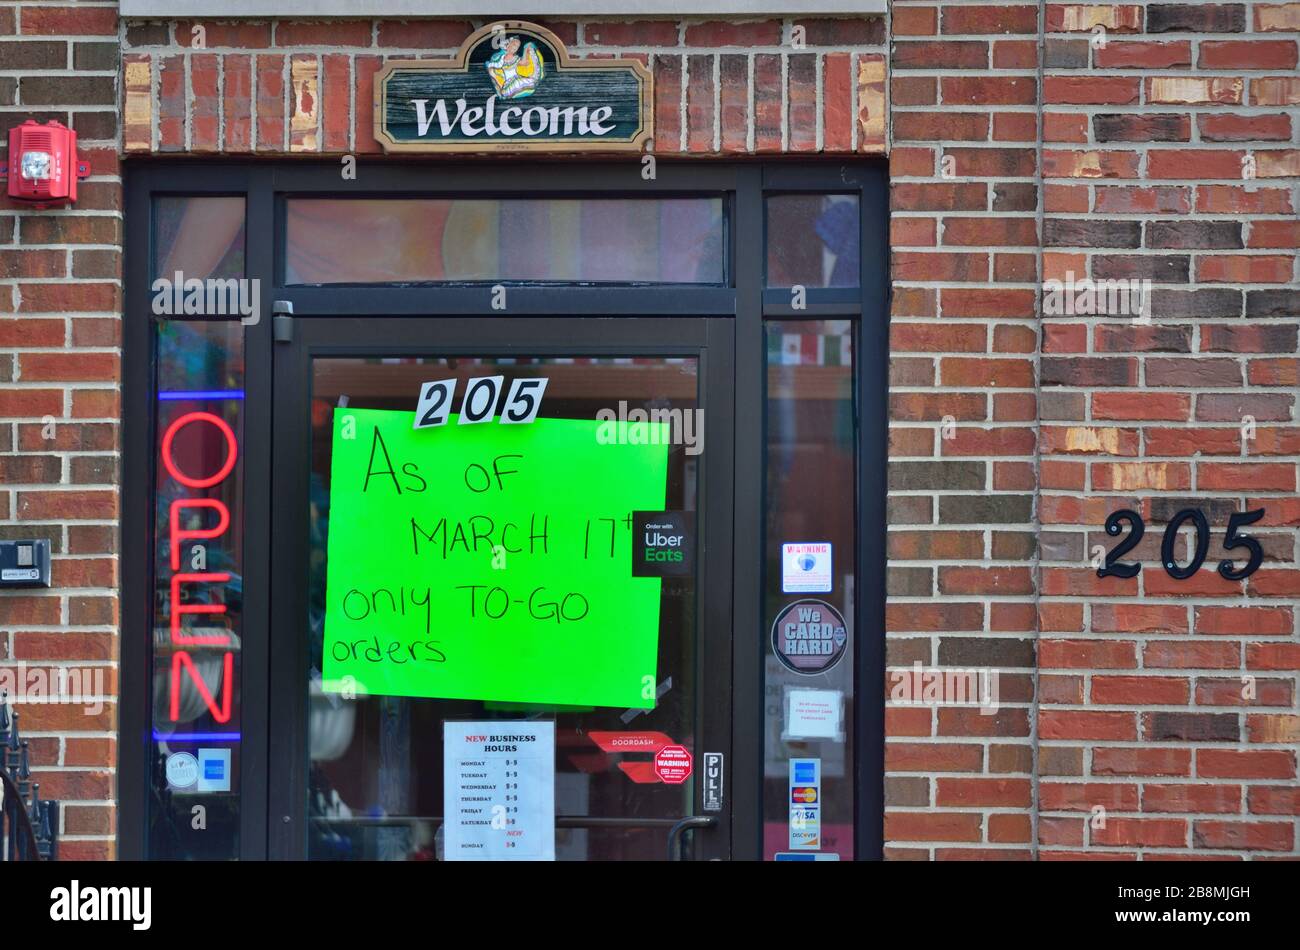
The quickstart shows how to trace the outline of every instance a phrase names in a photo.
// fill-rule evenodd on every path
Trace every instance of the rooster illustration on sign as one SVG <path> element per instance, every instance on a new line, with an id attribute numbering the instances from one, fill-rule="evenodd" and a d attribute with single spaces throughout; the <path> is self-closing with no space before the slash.
<path id="1" fill-rule="evenodd" d="M 532 95 L 545 74 L 544 61 L 533 42 L 523 43 L 519 36 L 510 36 L 488 60 L 485 65 L 499 96 L 503 99 L 517 99 Z"/>

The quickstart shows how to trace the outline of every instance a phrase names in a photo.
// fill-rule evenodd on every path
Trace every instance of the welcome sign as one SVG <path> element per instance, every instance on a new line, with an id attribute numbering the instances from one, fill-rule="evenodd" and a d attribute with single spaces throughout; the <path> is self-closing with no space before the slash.
<path id="1" fill-rule="evenodd" d="M 374 134 L 386 151 L 452 152 L 525 151 L 638 151 L 652 136 L 652 76 L 639 61 L 623 59 L 572 60 L 560 39 L 543 27 L 521 21 L 504 21 L 488 25 L 469 36 L 453 60 L 398 60 L 387 63 L 375 77 Z"/>

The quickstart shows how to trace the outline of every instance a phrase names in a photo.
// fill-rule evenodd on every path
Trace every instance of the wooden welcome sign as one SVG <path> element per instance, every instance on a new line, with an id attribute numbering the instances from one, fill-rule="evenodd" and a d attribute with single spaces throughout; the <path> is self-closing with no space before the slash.
<path id="1" fill-rule="evenodd" d="M 593 151 L 638 151 L 652 136 L 652 76 L 639 61 L 627 59 L 573 60 L 557 36 L 537 25 L 521 21 L 501 21 L 481 28 L 464 41 L 456 57 L 448 60 L 397 60 L 387 63 L 374 78 L 374 125 L 376 138 L 388 152 Z"/>

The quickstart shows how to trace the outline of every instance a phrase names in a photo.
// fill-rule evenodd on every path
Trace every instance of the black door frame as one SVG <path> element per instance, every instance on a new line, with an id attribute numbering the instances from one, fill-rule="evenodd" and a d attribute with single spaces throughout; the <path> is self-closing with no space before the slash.
<path id="1" fill-rule="evenodd" d="M 723 286 L 509 285 L 510 317 L 731 317 L 734 325 L 734 461 L 732 631 L 733 726 L 725 789 L 733 816 L 732 857 L 761 857 L 764 487 L 765 317 L 810 320 L 861 317 L 856 322 L 858 454 L 855 713 L 857 780 L 855 855 L 863 859 L 880 858 L 883 844 L 885 527 L 889 312 L 887 175 L 882 161 L 711 163 L 659 159 L 654 178 L 645 179 L 643 162 L 522 162 L 508 159 L 455 164 L 372 159 L 359 164 L 357 180 L 343 180 L 335 162 L 215 163 L 129 161 L 126 166 L 126 234 L 123 375 L 122 611 L 118 853 L 125 858 L 144 857 L 150 710 L 149 630 L 152 626 L 154 391 L 153 335 L 149 309 L 152 260 L 151 200 L 160 195 L 246 195 L 246 276 L 261 280 L 263 319 L 245 332 L 245 484 L 271 485 L 273 345 L 270 301 L 289 300 L 299 318 L 466 316 L 494 319 L 486 285 L 375 287 L 284 287 L 280 255 L 285 196 L 546 195 L 715 195 L 723 197 L 728 219 L 728 271 Z M 805 305 L 796 309 L 787 290 L 764 290 L 764 195 L 799 192 L 856 193 L 860 205 L 861 290 L 808 290 Z M 243 731 L 240 858 L 264 859 L 281 818 L 270 812 L 271 643 L 269 584 L 245 586 L 241 671 Z M 269 578 L 272 494 L 248 490 L 245 502 L 245 575 Z"/>
<path id="2" fill-rule="evenodd" d="M 310 460 L 310 412 L 312 360 L 320 357 L 445 355 L 598 357 L 603 356 L 689 356 L 698 358 L 699 406 L 704 410 L 707 439 L 697 489 L 697 505 L 702 514 L 697 581 L 695 707 L 700 730 L 695 734 L 695 755 L 720 751 L 730 760 L 733 691 L 728 672 L 731 661 L 731 580 L 732 390 L 732 321 L 720 318 L 556 318 L 542 321 L 504 316 L 472 323 L 444 317 L 415 321 L 399 318 L 293 318 L 292 340 L 275 347 L 273 483 L 271 613 L 272 630 L 303 630 L 307 611 L 306 541 Z M 308 679 L 303 637 L 281 636 L 271 642 L 270 718 L 279 727 L 271 733 L 269 781 L 271 826 L 270 859 L 305 859 L 307 711 L 303 691 Z M 695 832 L 694 853 L 702 857 L 729 858 L 732 818 L 728 800 L 715 828 Z M 699 782 L 692 815 L 704 815 Z"/>

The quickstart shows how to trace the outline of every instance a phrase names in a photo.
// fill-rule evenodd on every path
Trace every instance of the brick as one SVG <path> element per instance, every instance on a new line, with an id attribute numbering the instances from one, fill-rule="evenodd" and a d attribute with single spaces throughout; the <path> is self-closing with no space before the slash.
<path id="1" fill-rule="evenodd" d="M 458 48 L 464 39 L 474 31 L 472 25 L 463 21 L 447 20 L 424 20 L 402 21 L 382 20 L 376 25 L 377 45 L 384 48 L 410 49 L 422 51 L 433 49 L 453 50 Z"/>
<path id="2" fill-rule="evenodd" d="M 891 27 L 894 36 L 927 36 L 936 34 L 938 27 L 938 9 L 934 7 L 901 7 L 891 12 Z"/>
<path id="3" fill-rule="evenodd" d="M 119 357 L 112 353 L 64 352 L 21 353 L 18 360 L 23 381 L 80 381 L 101 380 L 109 381 L 118 379 Z"/>
<path id="4" fill-rule="evenodd" d="M 1049 76 L 1044 79 L 1043 98 L 1045 103 L 1080 104 L 1107 104 L 1122 105 L 1136 103 L 1141 93 L 1141 80 L 1136 77 L 1117 77 L 1095 76 L 1080 77 L 1068 76 Z"/>
<path id="5" fill-rule="evenodd" d="M 1254 18 L 1255 28 L 1258 32 L 1281 31 L 1300 32 L 1300 3 L 1291 2 L 1274 4 L 1254 4 Z"/>
<path id="6" fill-rule="evenodd" d="M 286 127 L 285 117 L 287 108 L 285 70 L 286 56 L 274 54 L 260 54 L 255 57 L 254 66 L 257 76 L 257 96 L 256 149 L 263 152 L 282 152 L 285 148 L 284 139 Z"/>
<path id="7" fill-rule="evenodd" d="M 1052 709 L 1042 709 L 1039 714 L 1039 737 L 1048 740 L 1062 739 L 1123 740 L 1134 741 L 1138 738 L 1135 717 L 1132 712 L 1072 711 Z"/>
<path id="8" fill-rule="evenodd" d="M 921 812 L 885 812 L 885 836 L 890 840 L 925 841 L 981 841 L 981 814 Z"/>
<path id="9" fill-rule="evenodd" d="M 823 106 L 822 122 L 823 132 L 823 147 L 828 152 L 847 152 L 852 148 L 852 87 L 853 82 L 851 56 L 847 53 L 827 53 L 823 60 L 822 90 Z"/>
<path id="10" fill-rule="evenodd" d="M 1110 846 L 1166 847 L 1186 847 L 1187 823 L 1184 819 L 1149 819 L 1109 817 L 1104 826 L 1090 828 L 1091 844 Z"/>
<path id="11" fill-rule="evenodd" d="M 1043 173 L 1044 177 L 1077 178 L 1138 178 L 1139 157 L 1136 153 L 1127 151 L 1065 151 L 1045 149 L 1043 153 Z"/>
<path id="12" fill-rule="evenodd" d="M 1027 808 L 1031 805 L 1031 790 L 1029 779 L 977 778 L 939 778 L 936 782 L 936 804 L 940 807 L 982 807 Z"/>
<path id="13" fill-rule="evenodd" d="M 1282 255 L 1208 256 L 1199 258 L 1197 264 L 1197 280 L 1203 282 L 1248 283 L 1287 283 L 1291 281 L 1295 265 L 1295 257 Z"/>
<path id="14" fill-rule="evenodd" d="M 775 20 L 741 22 L 731 21 L 710 21 L 689 24 L 685 31 L 685 43 L 689 46 L 712 47 L 767 47 L 780 45 L 782 41 L 782 23 Z M 643 45 L 646 41 L 633 39 L 634 45 Z M 669 45 L 673 42 L 669 40 L 664 45 Z"/>
<path id="15" fill-rule="evenodd" d="M 1300 815 L 1300 787 L 1286 786 L 1250 786 L 1248 794 L 1248 806 L 1251 813 L 1255 814 Z"/>
<path id="16" fill-rule="evenodd" d="M 1284 114 L 1256 116 L 1241 116 L 1226 114 L 1201 114 L 1196 117 L 1202 141 L 1225 142 L 1262 141 L 1290 141 L 1292 128 L 1290 116 Z"/>
<path id="17" fill-rule="evenodd" d="M 374 76 L 382 66 L 382 60 L 380 56 L 359 55 L 354 57 L 353 69 L 355 86 L 354 99 L 356 105 L 354 123 L 354 147 L 358 153 L 373 153 L 381 151 L 380 145 L 375 141 L 373 121 L 373 102 Z"/>
<path id="18" fill-rule="evenodd" d="M 1045 44 L 1045 67 L 1050 68 L 1080 68 L 1089 66 L 1089 56 L 1090 46 L 1088 40 L 1078 39 L 1065 39 L 1057 37 L 1047 37 Z"/>
<path id="19" fill-rule="evenodd" d="M 1290 714 L 1252 714 L 1247 716 L 1247 730 L 1251 743 L 1282 743 L 1294 746 L 1300 742 L 1300 715 Z"/>
<path id="20" fill-rule="evenodd" d="M 891 64 L 894 69 L 987 69 L 989 65 L 989 45 L 982 41 L 926 40 L 922 41 L 899 41 L 894 44 L 891 57 Z"/>
<path id="21" fill-rule="evenodd" d="M 781 56 L 767 54 L 761 54 L 754 57 L 754 151 L 759 152 L 779 152 L 782 147 L 782 93 Z"/>
<path id="22" fill-rule="evenodd" d="M 1096 187 L 1096 213 L 1189 213 L 1192 209 L 1191 189 L 1181 186 L 1134 187 L 1130 186 Z"/>
<path id="23" fill-rule="evenodd" d="M 858 104 L 857 127 L 857 151 L 882 154 L 886 151 L 886 128 L 888 119 L 886 105 L 886 60 L 883 55 L 870 53 L 856 55 L 857 69 L 856 81 Z"/>
<path id="24" fill-rule="evenodd" d="M 1283 70 L 1296 68 L 1297 62 L 1297 44 L 1292 40 L 1251 40 L 1247 41 L 1205 41 L 1200 44 L 1199 69 Z"/>
<path id="25" fill-rule="evenodd" d="M 1038 61 L 1037 45 L 1035 41 L 1029 40 L 1006 40 L 993 42 L 993 68 L 998 69 L 1035 69 Z"/>
<path id="26" fill-rule="evenodd" d="M 1001 217 L 981 218 L 943 218 L 943 243 L 949 245 L 987 246 L 992 245 L 1015 246 L 1033 245 L 1037 243 L 1036 222 L 1031 218 Z"/>
<path id="27" fill-rule="evenodd" d="M 1286 463 L 1206 463 L 1198 465 L 1198 488 L 1209 490 L 1231 491 L 1236 490 L 1277 491 L 1287 492 L 1294 491 L 1296 482 L 1295 464 Z"/>
<path id="28" fill-rule="evenodd" d="M 1186 40 L 1165 42 L 1109 40 L 1104 46 L 1097 47 L 1094 51 L 1094 65 L 1098 68 L 1121 68 L 1166 69 L 1190 66 L 1192 61 L 1191 42 Z"/>
<path id="29" fill-rule="evenodd" d="M 1239 717 L 1235 714 L 1168 712 L 1142 713 L 1142 734 L 1147 741 L 1176 741 L 1205 742 L 1216 741 L 1235 742 L 1240 740 Z"/>
<path id="30" fill-rule="evenodd" d="M 323 66 L 321 79 L 322 115 L 322 148 L 328 152 L 345 152 L 349 146 L 350 120 L 350 103 L 352 88 L 349 57 L 342 54 L 328 54 L 323 57 Z"/>
<path id="31" fill-rule="evenodd" d="M 1045 18 L 1045 32 L 1071 32 L 1076 31 L 1089 32 L 1097 25 L 1110 30 L 1126 32 L 1140 31 L 1142 27 L 1142 8 L 1136 5 L 1105 4 L 1047 4 Z"/>
<path id="32" fill-rule="evenodd" d="M 205 20 L 201 21 L 181 20 L 176 22 L 174 28 L 177 46 L 197 48 L 196 43 L 198 36 L 195 32 L 195 26 L 202 26 L 203 48 L 210 49 L 230 48 L 235 49 L 261 49 L 271 46 L 271 23 L 251 23 L 239 21 L 219 21 Z M 166 45 L 165 33 L 161 38 L 154 37 L 155 41 L 143 45 Z"/>
<path id="33" fill-rule="evenodd" d="M 1246 28 L 1246 8 L 1244 4 L 1191 3 L 1187 4 L 1153 4 L 1147 7 L 1147 33 L 1173 32 L 1218 33 L 1244 32 Z"/>
<path id="34" fill-rule="evenodd" d="M 1092 676 L 1091 702 L 1100 705 L 1187 705 L 1190 690 L 1188 680 L 1184 678 L 1145 675 L 1139 676 Z"/>
<path id="35" fill-rule="evenodd" d="M 1191 132 L 1191 116 L 1165 113 L 1146 114 L 1098 114 L 1093 117 L 1095 135 L 1098 142 L 1130 141 L 1135 142 L 1155 141 L 1164 142 L 1190 142 Z"/>
<path id="36" fill-rule="evenodd" d="M 291 47 L 295 46 L 362 47 L 371 46 L 372 28 L 371 21 L 334 19 L 327 21 L 280 20 L 276 22 L 274 40 L 275 47 Z"/>
<path id="37" fill-rule="evenodd" d="M 112 491 L 87 491 L 23 491 L 18 494 L 17 511 L 19 519 L 29 520 L 47 518 L 73 520 L 103 520 L 117 517 L 117 494 Z"/>
<path id="38" fill-rule="evenodd" d="M 1148 812 L 1239 813 L 1241 808 L 1242 787 L 1235 785 L 1191 784 L 1145 784 L 1142 791 L 1142 810 Z"/>
<path id="39" fill-rule="evenodd" d="M 940 78 L 940 90 L 944 104 L 981 105 L 1033 105 L 1036 99 L 1036 81 L 1031 77 L 1009 76 L 991 76 L 975 77 L 945 76 Z"/>
<path id="40" fill-rule="evenodd" d="M 1285 106 L 1300 103 L 1300 78 L 1290 77 L 1262 77 L 1250 79 L 1250 101 L 1253 106 Z"/>
<path id="41" fill-rule="evenodd" d="M 1274 851 L 1292 851 L 1295 845 L 1295 826 L 1289 822 L 1257 822 L 1196 820 L 1193 827 L 1193 840 L 1197 848 Z"/>
<path id="42" fill-rule="evenodd" d="M 1076 783 L 1044 782 L 1040 788 L 1040 807 L 1045 811 L 1089 811 L 1100 806 L 1112 811 L 1137 811 L 1139 804 L 1138 786 L 1134 784 L 1114 783 Z"/>
<path id="43" fill-rule="evenodd" d="M 1291 706 L 1294 687 L 1289 681 L 1274 679 L 1256 679 L 1253 684 L 1254 697 L 1244 696 L 1245 686 L 1241 677 L 1229 678 L 1202 677 L 1197 679 L 1195 701 L 1198 706 Z"/>
<path id="44" fill-rule="evenodd" d="M 117 9 L 112 7 L 28 5 L 22 8 L 21 35 L 117 36 Z"/>
<path id="45" fill-rule="evenodd" d="M 1191 749 L 1140 747 L 1126 747 L 1108 748 L 1102 747 L 1094 749 L 1092 759 L 1092 774 L 1112 776 L 1166 776 L 1191 777 Z"/>
<path id="46" fill-rule="evenodd" d="M 817 147 L 817 58 L 811 54 L 793 54 L 787 57 L 787 119 L 787 150 L 792 153 L 816 151 Z M 712 123 L 711 118 L 712 96 L 710 88 L 708 99 L 709 107 L 708 136 L 712 138 Z M 688 111 L 690 107 L 690 97 L 694 81 L 688 85 Z"/>
<path id="47" fill-rule="evenodd" d="M 1281 221 L 1257 220 L 1250 223 L 1250 235 L 1246 246 L 1253 248 L 1293 248 L 1300 247 L 1300 221 Z"/>
<path id="48" fill-rule="evenodd" d="M 741 55 L 723 55 L 719 57 L 720 75 L 720 110 L 722 150 L 728 153 L 744 152 L 747 148 L 749 120 L 748 83 L 748 63 L 746 57 Z"/>
<path id="49" fill-rule="evenodd" d="M 1136 667 L 1136 651 L 1134 642 L 1117 641 L 1061 640 L 1052 638 L 1043 640 L 1040 645 L 1040 667 L 1055 669 L 1127 669 Z"/>
<path id="50" fill-rule="evenodd" d="M 1243 101 L 1244 80 L 1234 77 L 1152 77 L 1145 80 L 1145 101 L 1150 104 L 1188 104 L 1192 105 L 1239 104 Z"/>
<path id="51" fill-rule="evenodd" d="M 941 32 L 945 34 L 1034 34 L 1037 30 L 1037 9 L 1034 5 L 990 6 L 950 6 L 942 8 L 941 19 Z"/>

